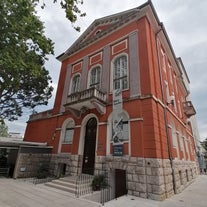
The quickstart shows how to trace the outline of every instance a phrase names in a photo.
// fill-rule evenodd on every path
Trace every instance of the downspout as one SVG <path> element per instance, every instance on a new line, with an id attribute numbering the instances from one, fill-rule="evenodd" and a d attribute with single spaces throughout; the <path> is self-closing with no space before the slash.
<path id="1" fill-rule="evenodd" d="M 165 128 L 167 139 L 168 150 L 170 163 L 172 171 L 172 175 L 173 187 L 174 193 L 177 194 L 176 183 L 174 168 L 173 160 L 172 155 L 170 140 L 168 125 L 167 116 L 167 111 L 165 103 L 164 94 L 163 84 L 162 73 L 160 61 L 160 57 L 158 47 L 158 38 L 157 38 L 159 34 L 163 29 L 163 25 L 161 23 L 160 27 L 161 26 L 160 30 L 157 31 L 155 35 L 156 43 L 156 49 L 158 61 L 158 67 L 160 79 L 161 92 L 162 96 L 162 101 L 164 104 L 164 116 Z"/>

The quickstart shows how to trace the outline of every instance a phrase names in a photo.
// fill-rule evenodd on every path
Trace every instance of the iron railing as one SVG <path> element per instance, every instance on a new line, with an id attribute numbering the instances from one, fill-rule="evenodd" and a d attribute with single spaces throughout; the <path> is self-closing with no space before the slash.
<path id="1" fill-rule="evenodd" d="M 85 174 L 81 174 L 77 176 L 76 179 L 76 194 L 75 192 L 76 197 L 79 197 L 86 194 L 92 193 L 92 188 L 91 184 L 93 179 L 93 176 L 91 175 Z"/>
<path id="2" fill-rule="evenodd" d="M 94 171 L 94 175 L 82 174 L 77 176 L 76 181 L 76 197 L 79 197 L 86 194 L 93 193 L 95 190 L 100 191 L 100 203 L 103 205 L 107 202 L 115 198 L 112 191 L 111 183 L 111 179 L 110 172 L 106 170 L 99 169 L 95 169 Z M 93 188 L 95 187 L 93 182 L 95 178 L 96 179 L 99 179 L 100 177 L 101 182 L 99 183 L 98 184 L 97 188 Z"/>
<path id="3" fill-rule="evenodd" d="M 105 171 L 107 170 L 103 171 L 103 174 L 105 178 L 105 183 L 106 181 L 105 185 L 102 186 L 101 189 L 100 203 L 103 205 L 107 202 L 115 198 L 112 191 L 111 182 L 111 177 L 109 171 Z"/>

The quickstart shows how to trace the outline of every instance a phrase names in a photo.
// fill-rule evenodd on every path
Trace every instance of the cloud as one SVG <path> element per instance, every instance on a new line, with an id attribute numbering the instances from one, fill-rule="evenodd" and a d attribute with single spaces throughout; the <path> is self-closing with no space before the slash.
<path id="1" fill-rule="evenodd" d="M 176 55 L 181 57 L 191 82 L 190 88 L 191 88 L 193 103 L 197 112 L 198 125 L 202 139 L 207 136 L 207 93 L 206 95 L 207 87 L 207 40 L 206 36 L 207 32 L 207 23 L 206 25 L 207 14 L 206 10 L 207 6 L 207 0 L 200 0 L 197 2 L 194 0 L 187 0 L 183 1 L 177 0 L 152 0 L 159 18 L 164 24 L 168 34 Z M 57 4 L 53 4 L 52 1 L 47 1 L 47 7 L 43 10 L 38 9 L 38 14 L 45 23 L 46 34 L 55 42 L 55 54 L 56 56 L 67 50 L 74 41 L 78 38 L 81 33 L 76 32 L 71 26 L 70 22 L 65 17 L 64 11 Z M 81 25 L 82 33 L 95 19 L 140 6 L 143 3 L 147 0 L 127 0 L 123 1 L 117 0 L 110 1 L 106 0 L 85 0 L 83 5 L 81 6 L 81 10 L 87 13 L 87 16 L 78 20 L 77 25 Z M 50 60 L 46 65 L 52 77 L 55 88 L 57 87 L 60 68 L 60 63 L 54 57 L 50 56 Z M 53 97 L 50 101 L 49 106 L 53 106 L 55 95 Z"/>

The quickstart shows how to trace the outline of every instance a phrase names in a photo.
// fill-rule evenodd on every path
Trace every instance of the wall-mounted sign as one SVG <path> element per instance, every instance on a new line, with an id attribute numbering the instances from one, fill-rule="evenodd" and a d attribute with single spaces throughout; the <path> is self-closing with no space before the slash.
<path id="1" fill-rule="evenodd" d="M 113 144 L 113 156 L 123 156 L 123 144 L 121 143 L 119 144 Z"/>

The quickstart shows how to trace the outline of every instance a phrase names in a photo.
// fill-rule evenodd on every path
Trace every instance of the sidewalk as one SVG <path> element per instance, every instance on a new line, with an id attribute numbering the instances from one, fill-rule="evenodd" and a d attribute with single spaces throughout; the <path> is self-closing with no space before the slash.
<path id="1" fill-rule="evenodd" d="M 71 193 L 48 187 L 43 184 L 34 185 L 34 184 L 17 180 L 12 179 L 0 178 L 0 207 L 97 207 L 101 206 L 101 204 L 93 202 L 83 199 L 78 199 L 72 194 Z"/>
<path id="2" fill-rule="evenodd" d="M 42 184 L 35 185 L 16 180 L 10 179 L 0 178 L 0 207 L 100 207 L 101 204 L 86 200 L 82 198 L 77 198 L 73 195 L 67 192 L 62 191 L 57 189 L 53 189 Z M 164 201 L 156 201 L 130 196 L 124 196 L 112 201 L 105 203 L 104 207 L 135 207 L 139 206 L 144 207 L 207 207 L 207 175 L 200 175 L 196 180 L 181 193 L 174 196 Z"/>
<path id="3" fill-rule="evenodd" d="M 207 207 L 207 175 L 199 175 L 196 180 L 182 192 L 179 194 L 177 194 L 170 198 L 163 201 L 157 201 L 145 199 L 140 198 L 131 196 L 125 196 L 121 197 L 116 200 L 111 201 L 105 204 L 105 207 L 122 207 L 120 206 L 127 207 L 133 207 L 137 206 L 146 207 Z"/>

